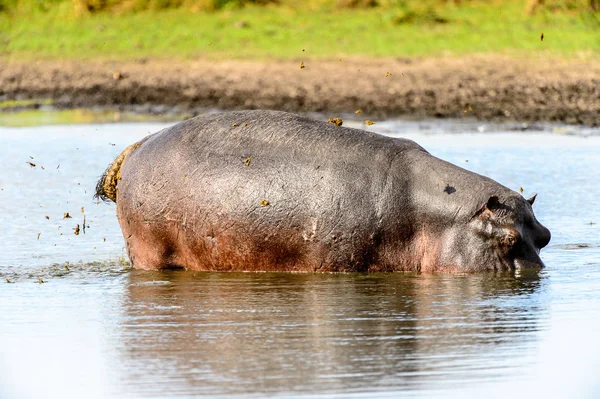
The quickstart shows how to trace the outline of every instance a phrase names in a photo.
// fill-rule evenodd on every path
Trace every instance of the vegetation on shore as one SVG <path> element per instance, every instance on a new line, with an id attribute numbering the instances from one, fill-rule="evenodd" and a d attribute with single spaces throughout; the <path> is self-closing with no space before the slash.
<path id="1" fill-rule="evenodd" d="M 0 59 L 92 59 L 199 58 L 218 59 L 274 59 L 335 58 L 353 56 L 379 57 L 454 56 L 477 53 L 495 53 L 595 58 L 600 52 L 600 13 L 593 11 L 595 2 L 590 0 L 534 1 L 435 0 L 426 2 L 413 0 L 85 0 L 0 0 Z"/>

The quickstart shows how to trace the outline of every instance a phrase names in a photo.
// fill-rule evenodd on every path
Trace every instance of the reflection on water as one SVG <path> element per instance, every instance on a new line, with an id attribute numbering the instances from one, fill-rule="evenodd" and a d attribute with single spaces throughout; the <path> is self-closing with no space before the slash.
<path id="1" fill-rule="evenodd" d="M 63 126 L 15 129 L 0 128 L 0 163 L 0 237 L 4 250 L 0 252 L 0 398 L 129 397 L 263 396 L 290 397 L 458 397 L 462 398 L 553 397 L 600 398 L 600 347 L 596 337 L 600 322 L 600 207 L 596 206 L 600 191 L 600 134 L 588 128 L 579 135 L 510 133 L 495 126 L 493 134 L 477 134 L 481 126 L 383 122 L 374 126 L 383 133 L 411 137 L 435 155 L 466 168 L 489 176 L 516 190 L 523 186 L 526 197 L 538 192 L 535 209 L 540 221 L 553 231 L 552 243 L 541 252 L 546 270 L 509 274 L 443 275 L 381 274 L 316 275 L 265 273 L 235 274 L 131 271 L 123 260 L 123 242 L 113 205 L 97 204 L 90 198 L 98 176 L 123 148 L 164 125 L 134 124 Z M 74 235 L 74 227 L 86 217 L 86 234 Z M 465 129 L 469 134 L 443 134 Z"/>
<path id="2" fill-rule="evenodd" d="M 125 369 L 136 371 L 127 374 L 120 384 L 136 392 L 159 394 L 164 385 L 177 381 L 177 386 L 185 392 L 212 394 L 276 393 L 281 391 L 334 393 L 359 392 L 367 386 L 372 391 L 379 391 L 460 386 L 479 380 L 507 377 L 528 366 L 527 352 L 532 350 L 530 343 L 548 314 L 534 299 L 541 280 L 538 271 L 516 277 L 509 275 L 449 276 L 383 275 L 223 274 L 166 272 L 162 273 L 131 272 L 123 305 L 122 324 L 119 338 Z"/>

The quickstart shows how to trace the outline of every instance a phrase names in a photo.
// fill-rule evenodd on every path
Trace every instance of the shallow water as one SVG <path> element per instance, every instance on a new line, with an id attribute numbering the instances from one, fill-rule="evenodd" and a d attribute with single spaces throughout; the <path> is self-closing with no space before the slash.
<path id="1" fill-rule="evenodd" d="M 539 220 L 552 230 L 553 239 L 541 255 L 548 267 L 542 271 L 468 275 L 373 274 L 330 275 L 164 272 L 131 271 L 127 266 L 114 205 L 97 204 L 91 199 L 96 179 L 125 146 L 165 125 L 157 124 L 115 124 L 0 129 L 2 173 L 0 177 L 0 236 L 4 249 L 0 254 L 0 398 L 217 396 L 228 397 L 468 397 L 600 397 L 600 345 L 595 337 L 600 325 L 600 180 L 600 136 L 596 130 L 543 126 L 540 132 L 517 133 L 504 126 L 450 122 L 409 122 L 389 121 L 372 126 L 382 133 L 412 138 L 435 155 L 466 168 L 491 177 L 527 196 L 539 192 L 534 208 Z M 67 211 L 73 218 L 62 219 Z M 80 235 L 73 233 L 79 223 Z"/>

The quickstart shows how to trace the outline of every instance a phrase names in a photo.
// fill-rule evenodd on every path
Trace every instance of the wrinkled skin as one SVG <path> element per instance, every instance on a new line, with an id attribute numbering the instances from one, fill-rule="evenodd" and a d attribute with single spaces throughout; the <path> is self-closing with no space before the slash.
<path id="1" fill-rule="evenodd" d="M 341 127 L 282 112 L 266 111 L 240 111 L 194 118 L 150 136 L 129 154 L 121 166 L 117 194 L 117 211 L 131 262 L 135 268 L 154 269 L 178 267 L 195 270 L 302 271 L 478 271 L 544 267 L 538 252 L 550 241 L 550 232 L 535 219 L 530 200 L 486 177 L 470 172 L 434 157 L 413 141 L 385 137 L 369 132 Z"/>

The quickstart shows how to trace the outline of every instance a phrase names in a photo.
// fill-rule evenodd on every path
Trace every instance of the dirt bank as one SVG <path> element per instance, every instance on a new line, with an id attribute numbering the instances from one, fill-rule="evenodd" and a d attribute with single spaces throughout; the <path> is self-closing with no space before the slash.
<path id="1" fill-rule="evenodd" d="M 363 59 L 275 61 L 229 61 L 225 62 L 148 60 L 136 61 L 53 61 L 25 62 L 0 60 L 0 100 L 51 99 L 56 107 L 65 108 L 105 106 L 159 112 L 173 110 L 194 113 L 207 108 L 235 109 L 244 108 L 277 109 L 302 112 L 351 113 L 360 108 L 370 119 L 397 116 L 420 117 L 471 117 L 488 120 L 508 120 L 528 122 L 551 121 L 600 126 L 600 63 L 505 58 L 497 56 L 471 56 L 462 58 L 373 60 Z"/>

